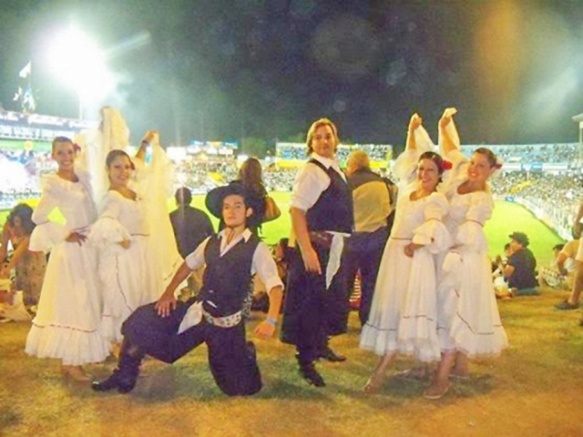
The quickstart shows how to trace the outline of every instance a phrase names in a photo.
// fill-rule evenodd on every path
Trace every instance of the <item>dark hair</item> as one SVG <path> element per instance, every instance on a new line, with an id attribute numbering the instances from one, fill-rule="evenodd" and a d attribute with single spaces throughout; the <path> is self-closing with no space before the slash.
<path id="1" fill-rule="evenodd" d="M 56 145 L 56 143 L 69 143 L 73 144 L 73 142 L 70 138 L 63 136 L 58 136 L 54 138 L 52 142 L 52 149 L 53 153 Z"/>
<path id="2" fill-rule="evenodd" d="M 480 154 L 486 157 L 490 165 L 490 167 L 496 167 L 498 164 L 497 157 L 490 149 L 483 147 L 479 147 L 473 152 L 479 154 Z"/>
<path id="3" fill-rule="evenodd" d="M 263 198 L 267 193 L 262 180 L 262 169 L 260 161 L 256 158 L 250 157 L 241 166 L 238 177 L 246 191 L 248 191 L 251 195 Z"/>
<path id="4" fill-rule="evenodd" d="M 445 170 L 444 165 L 444 161 L 442 157 L 437 153 L 432 151 L 427 151 L 423 153 L 419 156 L 418 162 L 419 162 L 425 159 L 433 161 L 436 165 L 438 170 L 439 176 L 441 176 Z"/>
<path id="5" fill-rule="evenodd" d="M 106 167 L 109 168 L 112 164 L 114 160 L 121 156 L 126 156 L 129 161 L 131 165 L 131 169 L 134 171 L 135 167 L 129 155 L 124 151 L 120 149 L 114 149 L 109 152 L 106 158 Z"/>
<path id="6" fill-rule="evenodd" d="M 181 187 L 176 190 L 175 194 L 175 198 L 176 202 L 180 205 L 190 205 L 190 204 L 192 200 L 192 195 L 190 190 L 186 187 Z"/>
<path id="7" fill-rule="evenodd" d="M 9 214 L 7 218 L 8 223 L 13 227 L 15 218 L 20 218 L 22 227 L 23 227 L 27 235 L 30 235 L 34 229 L 36 225 L 32 220 L 33 208 L 26 204 L 20 203 L 13 208 Z"/>
<path id="8" fill-rule="evenodd" d="M 557 245 L 553 246 L 553 250 L 557 250 L 560 251 L 564 248 L 564 244 L 555 244 Z"/>

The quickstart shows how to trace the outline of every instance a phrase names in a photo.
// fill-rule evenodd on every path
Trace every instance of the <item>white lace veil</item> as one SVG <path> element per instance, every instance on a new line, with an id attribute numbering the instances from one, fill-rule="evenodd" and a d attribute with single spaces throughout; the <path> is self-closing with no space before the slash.
<path id="1" fill-rule="evenodd" d="M 123 117 L 119 111 L 111 107 L 105 107 L 101 109 L 101 122 L 98 129 L 86 131 L 76 136 L 74 140 L 81 148 L 81 152 L 77 158 L 76 163 L 79 170 L 88 172 L 91 176 L 91 183 L 94 199 L 98 207 L 108 189 L 109 183 L 105 162 L 108 154 L 111 150 L 118 149 L 125 149 L 129 144 L 129 130 Z"/>
<path id="2" fill-rule="evenodd" d="M 150 234 L 149 243 L 151 250 L 157 253 L 156 258 L 157 265 L 155 267 L 161 280 L 161 291 L 167 286 L 176 270 L 182 262 L 177 246 L 168 211 L 168 198 L 172 195 L 174 175 L 174 169 L 172 163 L 159 143 L 159 136 L 156 134 L 150 143 L 151 151 L 151 158 L 145 169 L 146 174 L 145 183 L 145 200 L 148 212 L 148 221 L 150 225 Z"/>

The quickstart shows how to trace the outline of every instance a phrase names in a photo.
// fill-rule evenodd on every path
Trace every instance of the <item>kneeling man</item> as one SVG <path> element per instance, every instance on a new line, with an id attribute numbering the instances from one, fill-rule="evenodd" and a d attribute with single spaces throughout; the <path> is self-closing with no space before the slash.
<path id="1" fill-rule="evenodd" d="M 106 391 L 116 389 L 121 393 L 126 393 L 134 389 L 142 359 L 146 354 L 168 363 L 174 362 L 202 343 L 207 343 L 210 369 L 219 388 L 227 395 L 252 395 L 261 389 L 262 384 L 253 343 L 246 341 L 245 327 L 242 309 L 250 287 L 252 275 L 257 273 L 269 292 L 270 304 L 266 319 L 256 328 L 255 335 L 268 338 L 274 335 L 282 299 L 283 285 L 278 275 L 277 268 L 268 248 L 246 226 L 246 222 L 253 213 L 247 202 L 246 192 L 239 183 L 213 189 L 208 194 L 206 200 L 207 209 L 215 216 L 224 220 L 225 227 L 219 234 L 207 238 L 185 260 L 158 301 L 139 308 L 124 322 L 122 329 L 124 339 L 118 365 L 111 376 L 102 382 L 94 382 L 92 388 L 97 391 Z M 198 296 L 184 303 L 177 301 L 174 296 L 176 288 L 196 269 L 206 263 L 202 289 Z"/>

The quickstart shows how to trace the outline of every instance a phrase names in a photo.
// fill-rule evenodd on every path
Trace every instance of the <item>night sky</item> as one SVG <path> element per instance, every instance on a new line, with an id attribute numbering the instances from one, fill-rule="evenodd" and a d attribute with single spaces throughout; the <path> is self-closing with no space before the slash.
<path id="1" fill-rule="evenodd" d="M 6 110 L 19 110 L 12 98 L 22 80 L 17 72 L 32 59 L 32 85 L 40 113 L 70 117 L 78 115 L 78 100 L 74 92 L 59 82 L 47 66 L 47 52 L 55 34 L 75 24 L 106 50 L 108 67 L 116 76 L 116 91 L 102 102 L 121 108 L 127 119 L 135 142 L 146 128 L 160 129 L 164 144 L 185 143 L 192 139 L 213 140 L 260 138 L 270 144 L 286 140 L 302 141 L 310 122 L 325 115 L 337 123 L 342 141 L 388 143 L 401 149 L 409 116 L 418 111 L 435 141 L 437 120 L 446 106 L 458 107 L 457 122 L 463 144 L 497 144 L 577 142 L 577 127 L 570 117 L 583 112 L 583 2 L 579 0 L 349 1 L 282 0 L 134 1 L 2 1 L 0 10 L 0 101 Z M 98 103 L 85 106 L 88 118 L 96 118 Z M 77 60 L 63 58 L 60 68 L 69 69 Z"/>

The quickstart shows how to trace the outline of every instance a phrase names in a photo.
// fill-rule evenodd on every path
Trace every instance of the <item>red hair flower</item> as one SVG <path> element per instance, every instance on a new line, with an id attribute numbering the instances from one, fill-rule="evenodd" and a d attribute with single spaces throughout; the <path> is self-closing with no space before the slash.
<path id="1" fill-rule="evenodd" d="M 453 166 L 451 161 L 443 160 L 442 163 L 442 171 L 451 170 Z"/>
<path id="2" fill-rule="evenodd" d="M 76 153 L 77 153 L 81 151 L 81 148 L 77 143 L 73 143 L 73 148 Z"/>

